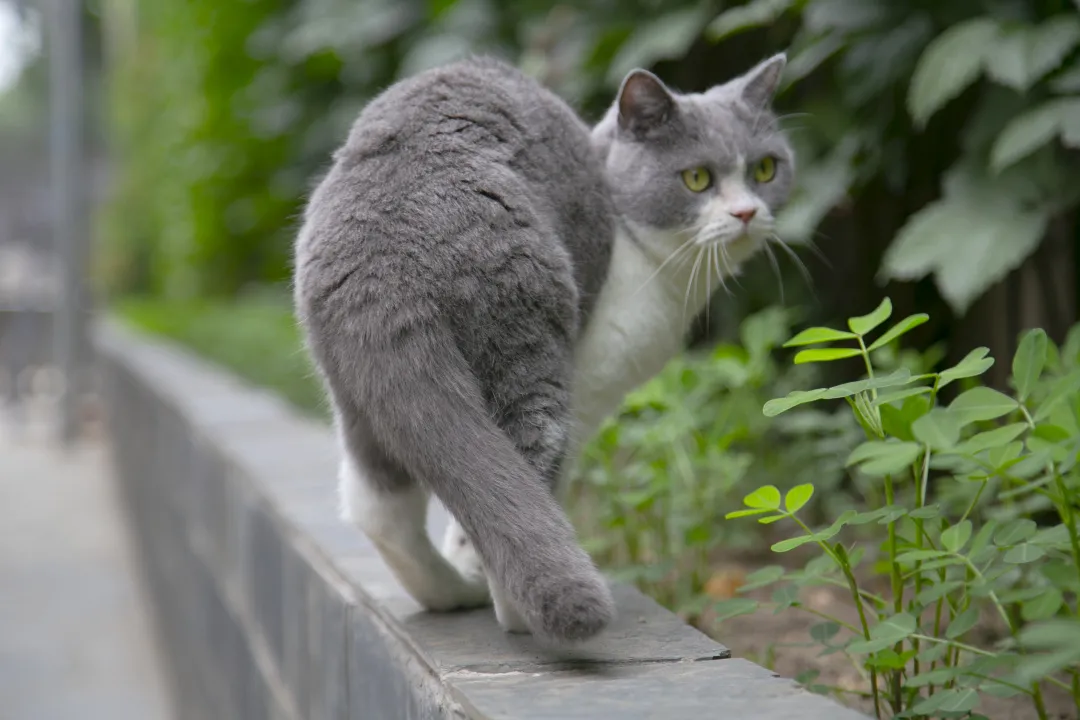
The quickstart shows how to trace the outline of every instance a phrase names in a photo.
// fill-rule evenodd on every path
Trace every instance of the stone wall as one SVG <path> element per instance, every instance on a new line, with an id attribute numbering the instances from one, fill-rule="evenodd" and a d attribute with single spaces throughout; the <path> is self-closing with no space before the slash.
<path id="1" fill-rule="evenodd" d="M 503 634 L 489 610 L 443 615 L 424 614 L 400 589 L 363 535 L 338 520 L 334 487 L 337 452 L 327 427 L 299 416 L 273 395 L 249 387 L 183 352 L 106 323 L 96 333 L 115 467 L 141 552 L 141 564 L 174 683 L 178 717 L 187 720 L 357 720 L 645 718 L 673 720 L 721 717 L 815 720 L 853 720 L 862 717 L 739 658 L 629 587 L 615 586 L 620 619 L 605 635 L 572 651 L 556 655 L 537 648 L 529 637 Z M 445 518 L 434 508 L 430 524 L 436 533 Z"/>

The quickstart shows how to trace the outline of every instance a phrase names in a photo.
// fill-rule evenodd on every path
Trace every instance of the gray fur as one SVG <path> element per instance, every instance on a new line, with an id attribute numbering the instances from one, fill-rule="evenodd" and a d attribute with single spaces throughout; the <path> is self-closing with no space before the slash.
<path id="1" fill-rule="evenodd" d="M 633 97 L 625 94 L 593 134 L 561 99 L 504 63 L 489 59 L 472 59 L 423 73 L 394 85 L 367 106 L 308 205 L 296 247 L 295 306 L 313 356 L 327 386 L 345 450 L 378 493 L 399 493 L 418 484 L 436 495 L 465 528 L 492 581 L 500 585 L 536 636 L 552 641 L 582 640 L 600 631 L 615 615 L 611 594 L 552 494 L 571 438 L 570 416 L 574 347 L 606 277 L 619 216 L 653 227 L 668 228 L 691 223 L 697 198 L 678 185 L 680 170 L 705 163 L 722 165 L 733 150 L 791 154 L 775 137 L 775 121 L 763 103 L 744 102 L 755 93 L 724 85 L 715 95 L 676 96 L 647 78 L 632 79 Z"/>

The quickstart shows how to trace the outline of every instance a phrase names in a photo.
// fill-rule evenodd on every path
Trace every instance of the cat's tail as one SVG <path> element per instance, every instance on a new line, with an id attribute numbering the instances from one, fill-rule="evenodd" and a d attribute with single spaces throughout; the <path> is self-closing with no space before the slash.
<path id="1" fill-rule="evenodd" d="M 412 332 L 395 338 L 394 347 L 381 350 L 366 348 L 363 364 L 371 375 L 359 384 L 358 398 L 371 420 L 381 446 L 410 473 L 428 486 L 462 525 L 481 557 L 492 582 L 498 583 L 536 637 L 552 643 L 583 640 L 597 634 L 614 618 L 615 610 L 610 590 L 591 559 L 578 544 L 574 530 L 546 483 L 489 415 L 479 387 L 463 356 L 448 337 L 440 340 L 426 333 Z"/>

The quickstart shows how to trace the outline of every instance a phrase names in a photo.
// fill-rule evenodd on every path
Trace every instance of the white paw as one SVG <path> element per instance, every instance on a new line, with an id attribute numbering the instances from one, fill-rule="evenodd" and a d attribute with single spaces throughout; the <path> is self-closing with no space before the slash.
<path id="1" fill-rule="evenodd" d="M 506 632 L 527 634 L 531 633 L 523 618 L 506 596 L 499 590 L 492 588 L 492 595 L 496 617 L 499 624 Z"/>
<path id="2" fill-rule="evenodd" d="M 481 560 L 473 545 L 459 524 L 452 520 L 445 533 L 441 550 L 443 555 L 459 573 L 471 583 L 486 582 L 486 573 Z"/>

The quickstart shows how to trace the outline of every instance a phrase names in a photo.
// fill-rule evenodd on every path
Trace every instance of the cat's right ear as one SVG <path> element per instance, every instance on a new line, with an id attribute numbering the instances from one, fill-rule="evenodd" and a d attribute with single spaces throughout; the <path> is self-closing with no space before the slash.
<path id="1" fill-rule="evenodd" d="M 665 123 L 675 113 L 676 105 L 673 96 L 660 79 L 646 70 L 637 69 L 630 72 L 623 81 L 617 98 L 618 122 L 620 129 L 638 135 L 645 134 Z"/>

